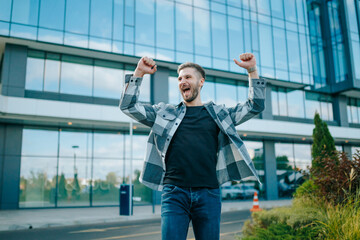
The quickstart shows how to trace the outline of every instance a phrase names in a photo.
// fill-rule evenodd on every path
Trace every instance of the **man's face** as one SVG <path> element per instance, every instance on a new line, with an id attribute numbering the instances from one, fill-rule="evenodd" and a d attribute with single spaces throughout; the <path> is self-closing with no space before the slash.
<path id="1" fill-rule="evenodd" d="M 204 80 L 198 72 L 193 68 L 189 67 L 181 70 L 178 77 L 179 89 L 184 101 L 189 102 L 191 102 L 197 98 L 202 87 L 204 83 Z"/>

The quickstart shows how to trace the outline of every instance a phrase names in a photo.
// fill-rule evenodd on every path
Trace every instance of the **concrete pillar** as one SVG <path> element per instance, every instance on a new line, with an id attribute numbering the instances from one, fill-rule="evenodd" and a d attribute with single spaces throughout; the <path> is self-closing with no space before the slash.
<path id="1" fill-rule="evenodd" d="M 265 94 L 265 108 L 263 112 L 261 114 L 261 118 L 263 119 L 267 119 L 271 120 L 273 119 L 272 108 L 272 98 L 271 94 L 272 90 L 272 85 L 269 83 L 267 83 L 267 86 Z"/>
<path id="2" fill-rule="evenodd" d="M 265 142 L 264 140 L 264 156 L 265 176 L 266 198 L 268 200 L 274 200 L 278 199 L 278 187 L 276 170 L 277 168 L 276 162 L 275 147 L 275 142 L 266 140 Z"/>
<path id="3" fill-rule="evenodd" d="M 166 68 L 158 67 L 158 69 L 152 76 L 152 83 L 151 81 L 152 89 L 151 93 L 152 91 L 151 102 L 154 104 L 158 104 L 156 103 L 163 102 L 168 103 L 169 100 L 168 91 L 169 93 L 168 86 L 169 69 Z"/>
<path id="4" fill-rule="evenodd" d="M 19 195 L 20 173 L 21 160 L 22 134 L 23 127 L 19 125 L 4 125 L 0 130 L 1 133 L 0 138 L 0 143 L 3 143 L 2 166 L 0 169 L 0 209 L 18 209 Z"/>
<path id="5" fill-rule="evenodd" d="M 343 147 L 343 151 L 344 151 L 350 159 L 352 157 L 351 146 L 350 145 L 344 145 Z"/>
<path id="6" fill-rule="evenodd" d="M 339 126 L 346 127 L 350 126 L 349 125 L 347 113 L 347 97 L 342 95 L 336 95 L 338 96 L 334 97 L 333 108 L 334 116 L 334 120 L 338 122 Z"/>
<path id="7" fill-rule="evenodd" d="M 9 96 L 24 97 L 25 93 L 26 64 L 27 62 L 27 46 L 22 46 L 10 44 L 6 44 L 5 49 L 3 60 L 3 64 L 1 73 L 1 77 L 2 87 L 1 94 L 4 95 Z"/>

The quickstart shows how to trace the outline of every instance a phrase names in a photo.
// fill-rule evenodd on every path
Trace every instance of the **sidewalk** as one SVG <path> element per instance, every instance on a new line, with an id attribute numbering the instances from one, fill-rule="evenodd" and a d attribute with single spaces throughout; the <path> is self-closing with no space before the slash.
<path id="1" fill-rule="evenodd" d="M 134 216 L 119 216 L 119 207 L 105 207 L 83 208 L 69 208 L 47 209 L 32 209 L 10 210 L 0 211 L 0 231 L 15 230 L 34 228 L 43 228 L 61 226 L 65 226 L 91 224 L 99 223 L 128 221 L 160 218 L 160 205 L 155 206 L 155 213 L 152 212 L 152 206 L 134 206 Z M 250 210 L 252 207 L 252 200 L 246 201 L 236 201 L 230 202 L 224 201 L 222 204 L 222 212 L 242 210 Z M 287 206 L 291 205 L 291 199 L 283 200 L 270 201 L 260 200 L 260 207 L 265 209 L 282 206 Z"/>

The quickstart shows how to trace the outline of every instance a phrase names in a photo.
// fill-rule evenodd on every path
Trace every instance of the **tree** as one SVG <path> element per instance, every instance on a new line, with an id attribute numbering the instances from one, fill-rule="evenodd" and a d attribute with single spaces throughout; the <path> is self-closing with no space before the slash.
<path id="1" fill-rule="evenodd" d="M 312 153 L 312 168 L 316 169 L 322 167 L 321 161 L 318 159 L 325 156 L 329 156 L 333 155 L 334 151 L 336 151 L 335 144 L 334 140 L 330 133 L 327 125 L 326 122 L 322 121 L 318 112 L 316 112 L 315 115 L 314 120 L 315 128 L 313 129 L 313 133 L 312 138 L 313 136 Z"/>
<path id="2" fill-rule="evenodd" d="M 60 177 L 58 188 L 58 199 L 67 199 L 66 181 L 64 174 L 63 172 Z"/>

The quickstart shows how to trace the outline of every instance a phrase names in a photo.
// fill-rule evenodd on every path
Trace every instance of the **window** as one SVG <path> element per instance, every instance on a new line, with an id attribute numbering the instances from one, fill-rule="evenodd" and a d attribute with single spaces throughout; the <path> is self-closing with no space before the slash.
<path id="1" fill-rule="evenodd" d="M 63 0 L 59 0 L 55 1 L 41 1 L 40 9 L 39 26 L 39 27 L 43 27 L 53 29 L 60 30 L 64 30 L 64 21 L 65 1 Z"/>

